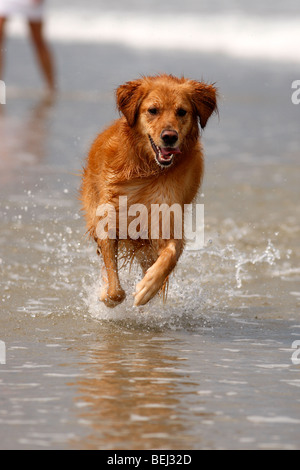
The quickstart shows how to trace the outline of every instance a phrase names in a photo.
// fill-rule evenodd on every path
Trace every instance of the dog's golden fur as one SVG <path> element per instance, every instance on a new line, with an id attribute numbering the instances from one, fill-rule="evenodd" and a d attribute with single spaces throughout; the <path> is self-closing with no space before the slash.
<path id="1" fill-rule="evenodd" d="M 89 233 L 96 241 L 103 258 L 105 267 L 104 282 L 101 299 L 108 307 L 114 307 L 125 299 L 125 293 L 121 286 L 118 273 L 118 250 L 120 239 L 98 239 L 96 229 L 100 218 L 96 214 L 99 204 L 112 204 L 118 213 L 119 196 L 127 196 L 129 208 L 133 203 L 147 206 L 149 217 L 151 204 L 178 204 L 183 208 L 185 204 L 190 204 L 195 198 L 203 176 L 203 155 L 199 137 L 199 122 L 202 129 L 206 126 L 207 120 L 217 108 L 216 98 L 217 92 L 214 86 L 192 80 L 165 75 L 153 77 L 146 77 L 126 83 L 118 88 L 116 94 L 118 109 L 124 115 L 112 124 L 97 137 L 91 148 L 83 176 L 81 194 Z M 184 239 L 176 239 L 171 229 L 170 239 L 151 239 L 151 232 L 148 239 L 132 239 L 122 240 L 122 246 L 126 253 L 135 257 L 142 267 L 144 278 L 137 284 L 135 294 L 135 306 L 144 305 L 162 289 L 175 266 L 184 248 Z"/>

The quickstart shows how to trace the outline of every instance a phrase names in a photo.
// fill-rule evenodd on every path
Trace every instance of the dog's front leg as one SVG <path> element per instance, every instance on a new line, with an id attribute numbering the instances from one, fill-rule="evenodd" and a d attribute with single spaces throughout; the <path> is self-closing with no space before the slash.
<path id="1" fill-rule="evenodd" d="M 120 284 L 118 273 L 117 259 L 118 255 L 118 240 L 113 240 L 107 239 L 105 240 L 98 240 L 98 244 L 102 255 L 105 267 L 106 275 L 103 276 L 104 285 L 100 296 L 100 300 L 104 302 L 107 307 L 113 308 L 124 300 L 126 295 Z"/>
<path id="2" fill-rule="evenodd" d="M 165 240 L 160 242 L 160 246 L 158 252 L 159 255 L 157 260 L 147 271 L 141 282 L 137 284 L 136 288 L 134 305 L 139 306 L 144 305 L 155 296 L 155 295 L 162 287 L 165 281 L 176 265 L 179 257 L 181 255 L 183 248 L 182 240 Z"/>

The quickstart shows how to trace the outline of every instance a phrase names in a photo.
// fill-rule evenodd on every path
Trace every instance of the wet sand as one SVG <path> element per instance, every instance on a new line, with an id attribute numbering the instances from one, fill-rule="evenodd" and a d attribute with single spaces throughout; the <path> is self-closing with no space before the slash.
<path id="1" fill-rule="evenodd" d="M 0 339 L 6 344 L 6 364 L 0 364 L 0 449 L 300 449 L 299 365 L 292 360 L 294 341 L 300 340 L 299 164 L 299 108 L 291 103 L 291 82 L 299 77 L 296 65 L 236 60 L 227 57 L 174 52 L 166 53 L 136 51 L 111 45 L 106 46 L 53 44 L 60 77 L 60 91 L 54 102 L 44 101 L 29 47 L 20 41 L 12 39 L 8 45 L 7 79 L 8 99 L 0 119 L 1 148 L 0 171 L 1 194 L 0 273 L 1 290 Z M 112 311 L 98 303 L 100 268 L 94 245 L 85 239 L 85 228 L 78 200 L 79 176 L 87 150 L 97 132 L 117 116 L 113 96 L 114 89 L 127 79 L 162 71 L 217 82 L 220 92 L 220 118 L 212 118 L 203 136 L 206 156 L 206 176 L 198 200 L 205 205 L 205 248 L 200 252 L 185 252 L 171 284 L 168 302 L 164 306 L 158 298 L 144 308 L 132 309 L 131 292 L 140 275 L 136 270 L 121 275 L 128 297 L 123 305 Z"/>

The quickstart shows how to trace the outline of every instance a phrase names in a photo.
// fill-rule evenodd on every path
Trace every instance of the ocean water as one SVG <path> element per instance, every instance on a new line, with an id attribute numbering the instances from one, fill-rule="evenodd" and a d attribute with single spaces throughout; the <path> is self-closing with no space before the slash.
<path id="1" fill-rule="evenodd" d="M 89 1 L 88 7 L 81 1 L 63 3 L 53 0 L 48 2 L 48 19 L 47 30 L 50 38 L 66 42 L 88 42 L 121 44 L 142 50 L 148 49 L 192 51 L 211 53 L 220 53 L 242 58 L 255 58 L 300 63 L 299 40 L 300 14 L 296 0 L 291 0 L 283 5 L 276 1 L 267 5 L 261 2 L 231 1 L 225 5 L 221 2 L 200 2 L 192 0 L 183 3 L 178 1 L 161 3 L 156 1 L 142 2 L 131 1 L 119 2 Z M 24 36 L 24 23 L 16 21 L 11 27 L 12 33 L 18 36 Z"/>
<path id="2" fill-rule="evenodd" d="M 10 38 L 6 46 L 7 105 L 1 108 L 0 123 L 0 286 L 0 344 L 7 354 L 0 356 L 0 449 L 300 449 L 300 425 L 299 396 L 300 286 L 299 129 L 300 105 L 292 104 L 292 83 L 299 78 L 299 14 L 297 2 L 273 2 L 269 7 L 258 2 L 192 2 L 165 4 L 158 2 L 88 2 L 62 2 L 48 2 L 48 31 L 58 70 L 59 93 L 53 102 L 43 97 L 40 79 L 21 19 L 13 20 L 9 26 Z M 216 82 L 220 92 L 219 117 L 213 116 L 203 134 L 206 166 L 204 182 L 197 200 L 205 207 L 205 246 L 199 251 L 185 251 L 171 280 L 167 303 L 157 298 L 143 308 L 133 308 L 132 292 L 141 275 L 137 267 L 122 271 L 121 279 L 128 296 L 122 305 L 110 311 L 99 302 L 101 261 L 97 257 L 94 244 L 87 239 L 78 196 L 80 174 L 87 152 L 97 132 L 117 116 L 113 90 L 126 80 L 161 71 Z"/>

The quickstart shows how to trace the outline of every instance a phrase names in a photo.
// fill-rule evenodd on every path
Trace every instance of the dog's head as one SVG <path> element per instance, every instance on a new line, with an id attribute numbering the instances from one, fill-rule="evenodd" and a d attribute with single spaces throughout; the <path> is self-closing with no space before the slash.
<path id="1" fill-rule="evenodd" d="M 135 129 L 147 139 L 148 153 L 160 167 L 167 168 L 173 164 L 177 155 L 181 154 L 199 135 L 198 120 L 202 129 L 203 129 L 212 113 L 217 110 L 217 89 L 212 85 L 183 78 L 180 79 L 169 75 L 160 75 L 153 77 L 147 77 L 126 83 L 117 89 L 117 103 L 119 111 L 123 113 L 130 127 Z"/>

